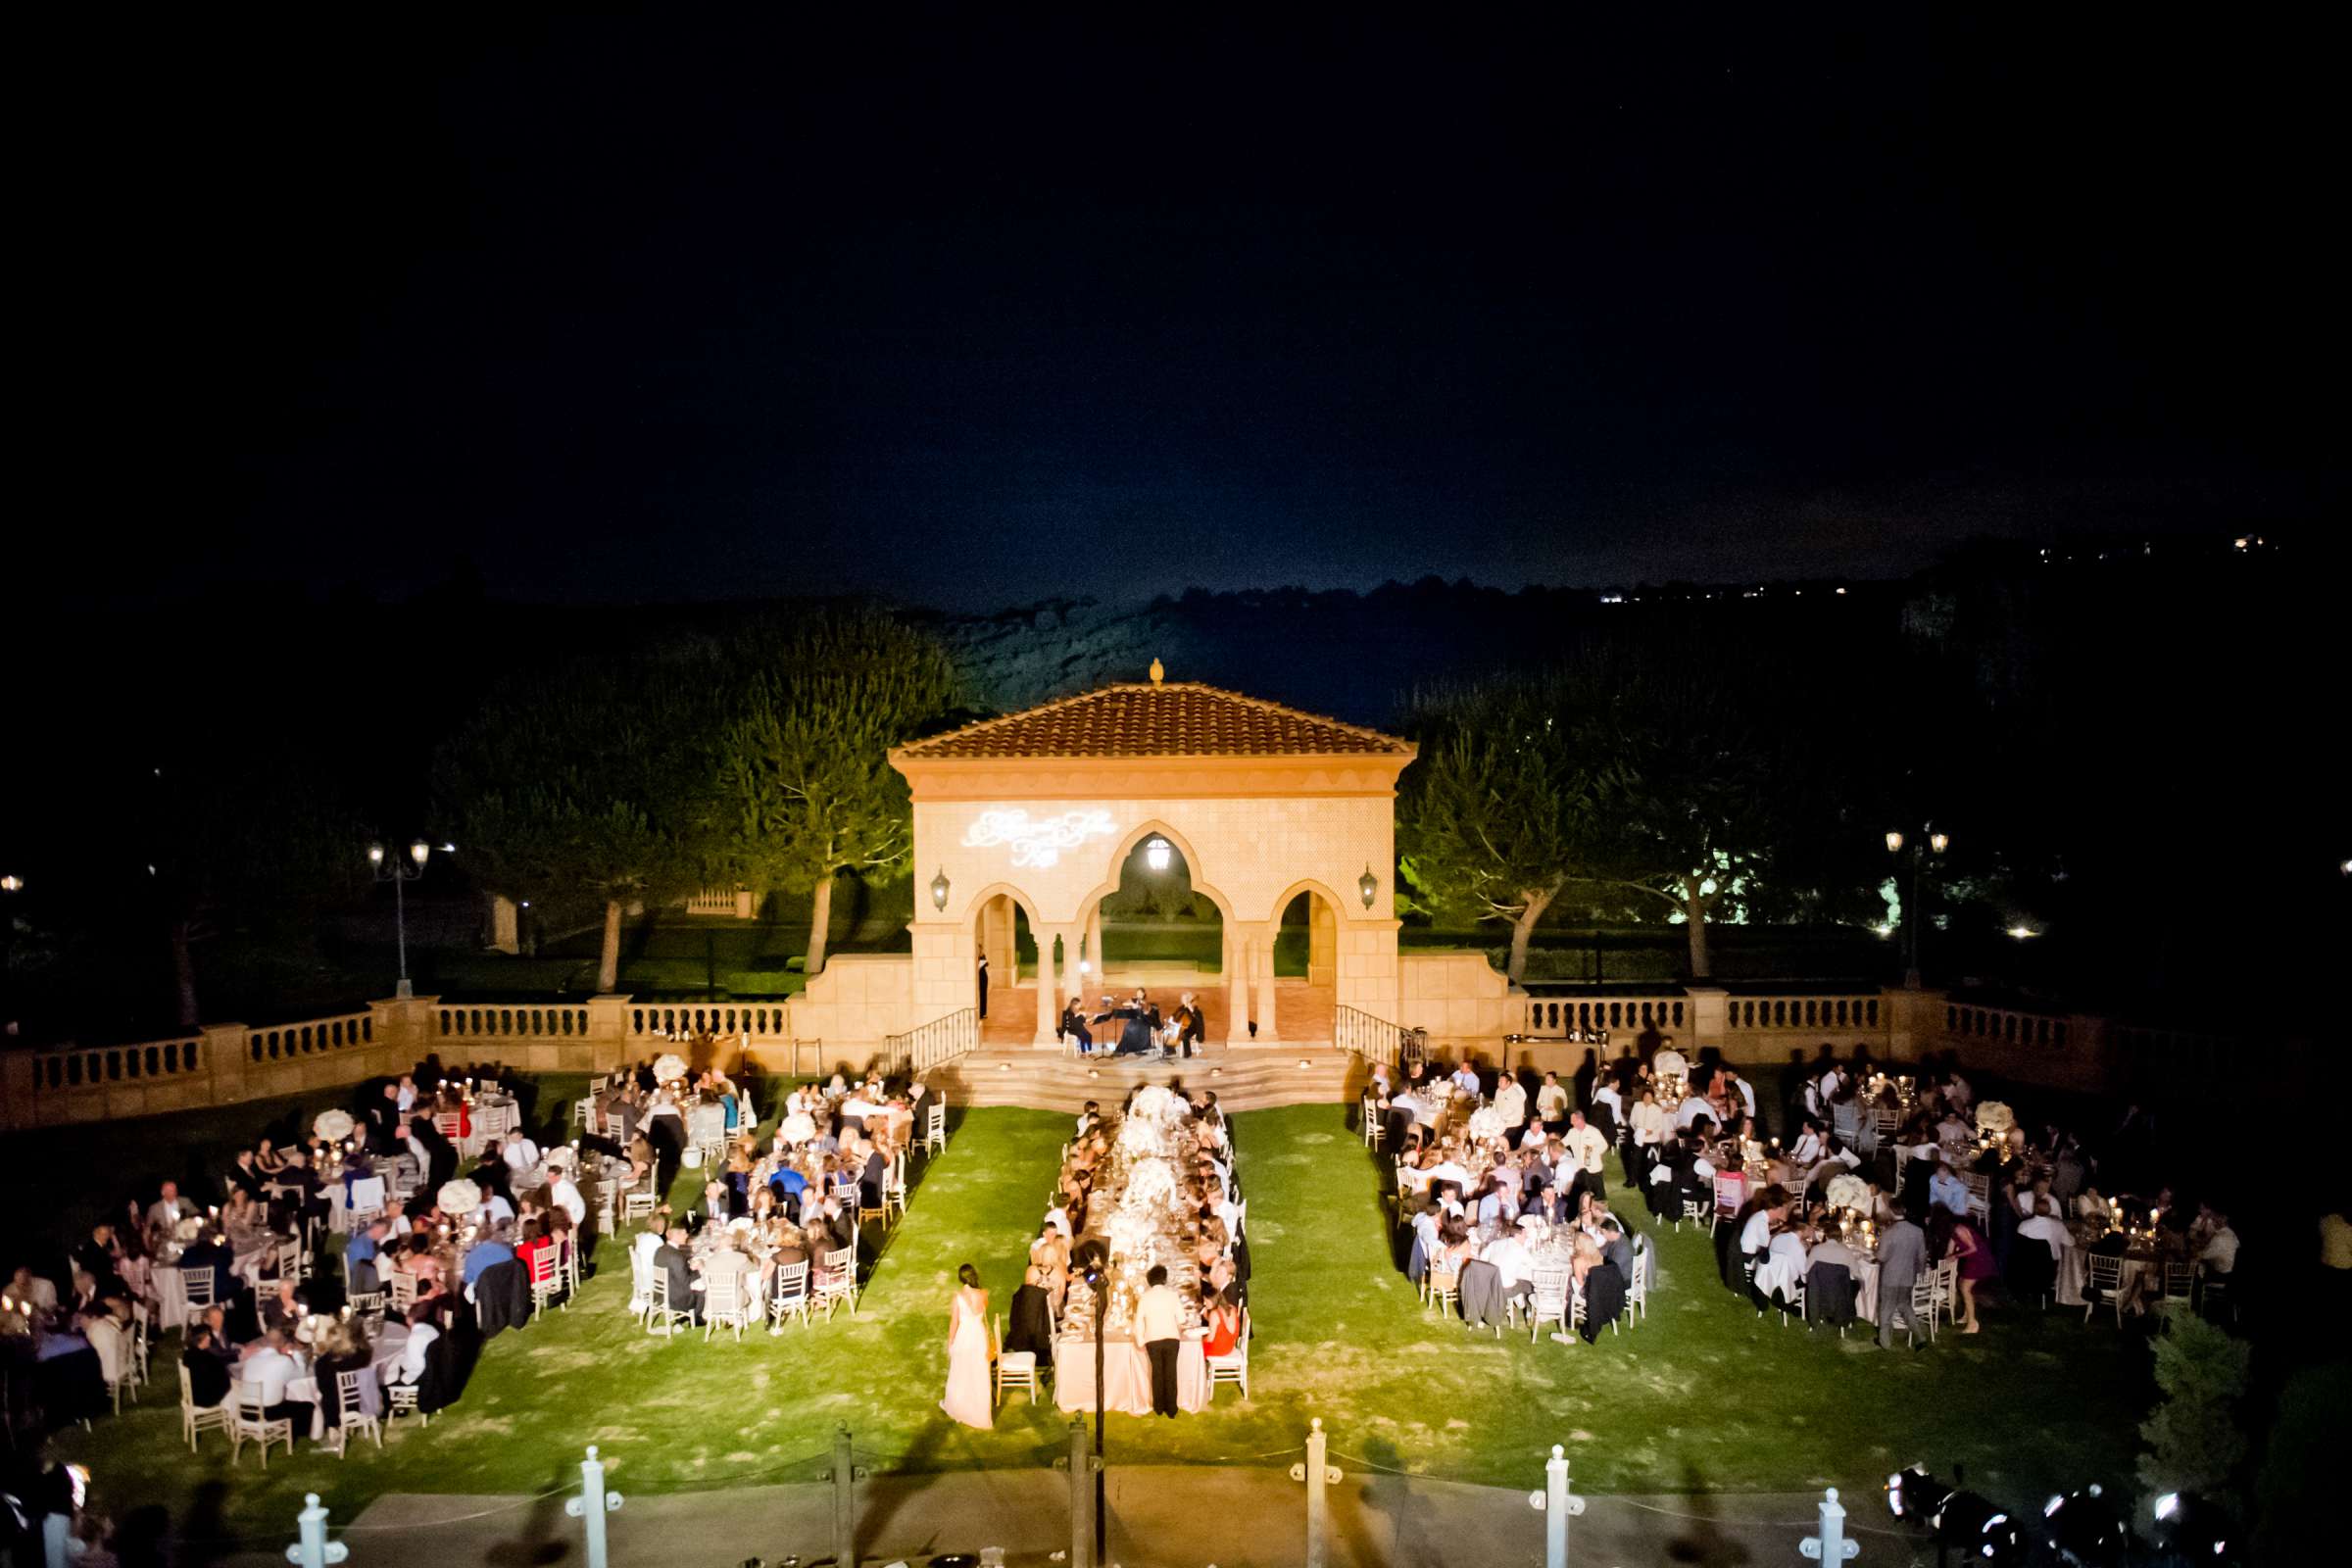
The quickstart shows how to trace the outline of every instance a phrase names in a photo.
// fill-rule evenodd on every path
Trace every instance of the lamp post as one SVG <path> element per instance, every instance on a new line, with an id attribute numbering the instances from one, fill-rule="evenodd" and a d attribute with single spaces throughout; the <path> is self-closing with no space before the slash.
<path id="1" fill-rule="evenodd" d="M 1918 990 L 1922 983 L 1919 952 L 1920 901 L 1924 862 L 1930 858 L 1940 858 L 1948 848 L 1950 840 L 1946 833 L 1924 826 L 1919 835 L 1908 838 L 1900 830 L 1889 830 L 1885 835 L 1886 850 L 1900 860 L 1908 848 L 1909 891 L 1903 906 L 1906 956 L 1905 988 Z"/>
<path id="2" fill-rule="evenodd" d="M 409 844 L 406 857 L 389 855 L 381 842 L 370 842 L 367 854 L 375 880 L 391 882 L 395 889 L 398 964 L 397 999 L 406 1000 L 413 998 L 413 988 L 406 964 L 404 883 L 420 878 L 430 853 L 430 845 L 419 837 Z"/>

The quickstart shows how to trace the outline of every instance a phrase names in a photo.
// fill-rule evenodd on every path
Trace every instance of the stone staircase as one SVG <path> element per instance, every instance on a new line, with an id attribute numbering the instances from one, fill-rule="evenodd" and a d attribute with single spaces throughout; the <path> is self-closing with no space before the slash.
<path id="1" fill-rule="evenodd" d="M 1366 1074 L 1352 1055 L 1324 1043 L 1216 1049 L 1188 1059 L 1130 1063 L 1102 1058 L 1079 1058 L 1036 1048 L 982 1048 L 929 1074 L 929 1083 L 955 1106 L 1013 1106 L 1078 1112 L 1089 1099 L 1113 1107 L 1137 1085 L 1177 1083 L 1189 1091 L 1213 1090 L 1222 1109 L 1239 1111 L 1300 1103 L 1345 1102 L 1354 1098 Z"/>

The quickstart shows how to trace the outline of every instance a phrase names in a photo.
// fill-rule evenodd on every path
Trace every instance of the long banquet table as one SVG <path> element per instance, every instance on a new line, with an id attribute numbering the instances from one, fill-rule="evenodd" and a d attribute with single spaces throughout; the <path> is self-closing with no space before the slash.
<path id="1" fill-rule="evenodd" d="M 1139 1416 L 1152 1414 L 1150 1361 L 1143 1348 L 1130 1342 L 1108 1341 L 1103 1344 L 1104 1409 Z M 1066 1339 L 1055 1342 L 1054 1366 L 1056 1406 L 1067 1414 L 1092 1410 L 1095 1400 L 1095 1344 L 1092 1340 Z M 1178 1406 L 1185 1412 L 1196 1412 L 1209 1405 L 1210 1394 L 1203 1342 L 1198 1335 L 1188 1335 L 1181 1343 L 1178 1357 Z"/>

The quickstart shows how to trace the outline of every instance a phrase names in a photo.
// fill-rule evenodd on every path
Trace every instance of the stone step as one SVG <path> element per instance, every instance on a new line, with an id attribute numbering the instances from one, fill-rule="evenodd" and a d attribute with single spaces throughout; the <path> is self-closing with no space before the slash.
<path id="1" fill-rule="evenodd" d="M 976 1106 L 1014 1105 L 1077 1113 L 1088 1100 L 1113 1105 L 1136 1086 L 1179 1084 L 1188 1091 L 1212 1090 L 1225 1110 L 1239 1111 L 1290 1104 L 1344 1102 L 1351 1098 L 1360 1077 L 1353 1055 L 1325 1045 L 1305 1045 L 1275 1050 L 1217 1051 L 1188 1059 L 1128 1063 L 1029 1050 L 981 1050 L 929 1074 L 932 1087 L 954 1104 Z"/>

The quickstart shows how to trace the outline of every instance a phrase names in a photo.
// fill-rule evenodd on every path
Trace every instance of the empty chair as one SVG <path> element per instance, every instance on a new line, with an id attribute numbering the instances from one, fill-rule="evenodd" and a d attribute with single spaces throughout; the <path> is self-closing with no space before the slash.
<path id="1" fill-rule="evenodd" d="M 1425 1305 L 1436 1305 L 1442 1313 L 1456 1309 L 1458 1304 L 1458 1275 L 1456 1270 L 1438 1263 L 1432 1263 L 1425 1278 L 1424 1297 Z"/>
<path id="2" fill-rule="evenodd" d="M 378 1449 L 382 1445 L 380 1417 L 366 1410 L 362 1378 L 374 1376 L 371 1371 L 351 1369 L 335 1372 L 332 1396 L 336 1402 L 337 1422 L 334 1431 L 333 1445 L 339 1458 L 345 1456 L 355 1432 L 362 1432 L 372 1438 Z"/>
<path id="3" fill-rule="evenodd" d="M 1539 1337 L 1544 1323 L 1552 1322 L 1562 1334 L 1568 1332 L 1571 1292 L 1571 1274 L 1566 1268 L 1544 1267 L 1536 1270 L 1533 1276 L 1529 1312 L 1531 1343 Z"/>
<path id="4" fill-rule="evenodd" d="M 901 1150 L 893 1157 L 884 1175 L 882 1186 L 882 1195 L 885 1220 L 903 1216 L 907 1205 L 906 1171 L 906 1151 Z"/>
<path id="5" fill-rule="evenodd" d="M 855 1250 L 846 1248 L 824 1253 L 814 1276 L 815 1304 L 822 1306 L 828 1319 L 837 1305 L 846 1303 L 855 1317 L 858 1294 Z"/>
<path id="6" fill-rule="evenodd" d="M 418 1401 L 418 1387 L 410 1383 L 395 1383 L 385 1389 L 387 1420 L 407 1414 L 416 1415 L 421 1425 L 429 1426 L 429 1413 L 423 1411 Z"/>
<path id="7" fill-rule="evenodd" d="M 927 1154 L 944 1150 L 947 1140 L 946 1104 L 944 1101 L 934 1101 L 926 1110 L 923 1146 Z"/>

